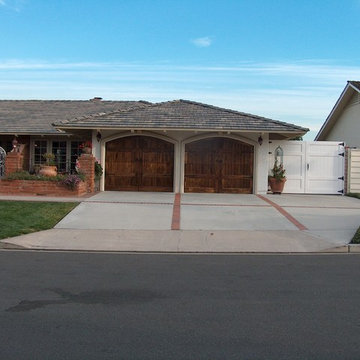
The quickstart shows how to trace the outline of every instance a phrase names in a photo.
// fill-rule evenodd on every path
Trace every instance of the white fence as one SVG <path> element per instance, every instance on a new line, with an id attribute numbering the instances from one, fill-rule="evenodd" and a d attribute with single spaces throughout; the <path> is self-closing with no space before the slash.
<path id="1" fill-rule="evenodd" d="M 360 149 L 349 149 L 348 156 L 348 182 L 347 191 L 349 192 L 356 193 L 360 193 Z"/>
<path id="2" fill-rule="evenodd" d="M 269 172 L 273 165 L 277 150 L 281 147 L 282 159 L 286 173 L 287 180 L 285 184 L 284 193 L 323 194 L 343 194 L 344 190 L 344 154 L 345 152 L 344 143 L 325 141 L 308 142 L 304 141 L 279 141 L 275 140 L 269 142 Z"/>

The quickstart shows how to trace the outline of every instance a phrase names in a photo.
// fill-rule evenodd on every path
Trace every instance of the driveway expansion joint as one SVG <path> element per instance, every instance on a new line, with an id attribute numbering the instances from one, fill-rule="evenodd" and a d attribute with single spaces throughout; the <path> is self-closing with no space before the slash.
<path id="1" fill-rule="evenodd" d="M 299 229 L 300 231 L 309 230 L 307 227 L 302 224 L 291 215 L 282 207 L 269 199 L 261 195 L 257 194 L 256 196 L 264 201 L 268 203 L 281 213 L 284 217 Z"/>
<path id="2" fill-rule="evenodd" d="M 176 193 L 174 199 L 173 210 L 172 219 L 171 230 L 180 230 L 180 221 L 181 203 L 181 195 L 180 193 Z"/>

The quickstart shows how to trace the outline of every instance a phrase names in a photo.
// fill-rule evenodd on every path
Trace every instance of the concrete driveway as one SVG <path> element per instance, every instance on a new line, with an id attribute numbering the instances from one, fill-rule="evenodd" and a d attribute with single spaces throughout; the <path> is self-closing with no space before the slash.
<path id="1" fill-rule="evenodd" d="M 85 200 L 56 226 L 56 228 L 84 229 L 155 230 L 171 230 L 174 226 L 174 222 L 179 222 L 178 230 L 259 230 L 263 231 L 282 230 L 305 230 L 317 232 L 322 231 L 333 233 L 337 232 L 344 236 L 352 236 L 360 224 L 360 200 L 348 197 L 325 195 L 266 195 L 216 194 L 185 194 L 177 195 L 178 204 L 176 204 L 176 196 L 172 193 L 157 193 L 113 192 L 109 191 L 100 193 Z"/>
<path id="2" fill-rule="evenodd" d="M 227 194 L 189 194 L 129 192 L 103 192 L 86 199 L 51 230 L 51 242 L 47 231 L 11 239 L 13 243 L 17 239 L 21 238 L 17 245 L 39 248 L 59 248 L 79 250 L 159 251 L 231 252 L 236 251 L 259 252 L 287 252 L 320 251 L 347 244 L 351 239 L 360 224 L 360 200 L 343 196 L 321 195 L 249 195 Z"/>

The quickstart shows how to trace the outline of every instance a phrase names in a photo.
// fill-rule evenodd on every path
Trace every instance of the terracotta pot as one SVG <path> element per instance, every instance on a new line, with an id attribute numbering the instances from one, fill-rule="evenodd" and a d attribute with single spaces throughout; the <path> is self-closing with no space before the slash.
<path id="1" fill-rule="evenodd" d="M 285 178 L 278 180 L 277 179 L 273 177 L 270 177 L 268 178 L 271 190 L 274 194 L 281 194 L 283 191 L 285 183 L 287 179 Z"/>
<path id="2" fill-rule="evenodd" d="M 40 167 L 39 174 L 45 176 L 54 177 L 52 176 L 57 176 L 57 167 L 55 166 L 41 165 Z"/>
<path id="3" fill-rule="evenodd" d="M 84 147 L 83 150 L 84 153 L 87 154 L 91 154 L 92 153 L 92 149 L 89 147 Z"/>

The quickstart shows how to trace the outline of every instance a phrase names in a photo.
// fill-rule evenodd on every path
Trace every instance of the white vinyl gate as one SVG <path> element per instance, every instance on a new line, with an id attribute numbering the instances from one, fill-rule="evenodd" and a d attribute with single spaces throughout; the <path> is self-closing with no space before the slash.
<path id="1" fill-rule="evenodd" d="M 283 154 L 283 164 L 286 171 L 287 180 L 285 184 L 284 193 L 298 193 L 321 194 L 343 194 L 344 190 L 344 151 L 345 153 L 344 143 L 325 141 L 310 142 L 300 141 L 276 141 L 269 141 L 269 171 L 274 165 L 276 149 L 280 146 Z"/>

